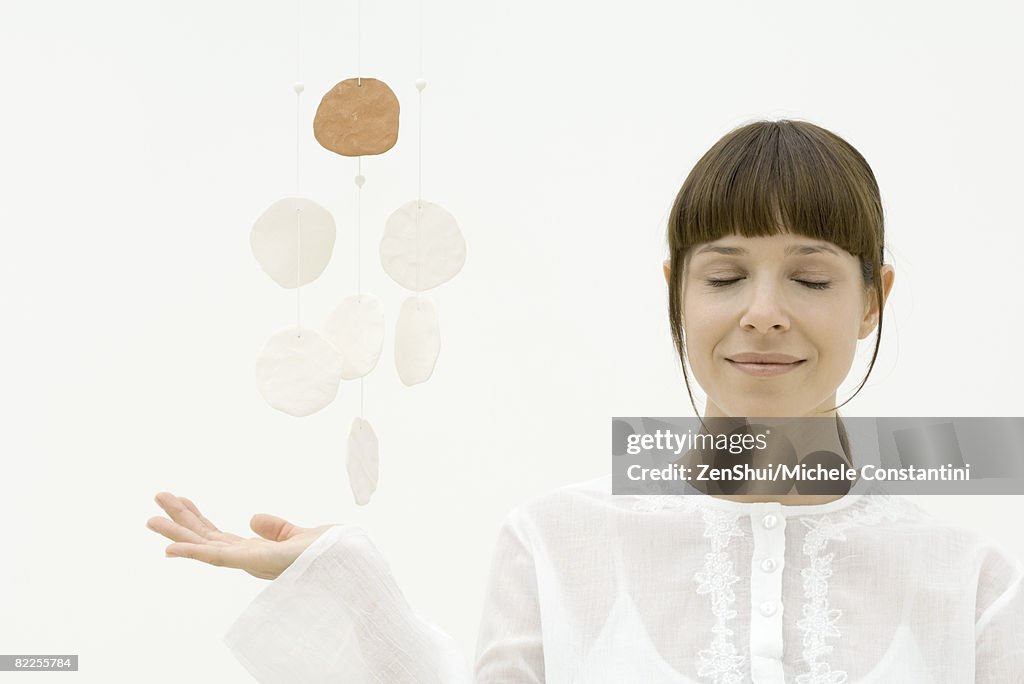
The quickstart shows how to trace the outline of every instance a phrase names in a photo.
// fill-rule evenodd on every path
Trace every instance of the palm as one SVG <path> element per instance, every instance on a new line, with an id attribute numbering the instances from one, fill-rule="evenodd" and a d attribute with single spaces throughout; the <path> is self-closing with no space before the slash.
<path id="1" fill-rule="evenodd" d="M 267 514 L 255 514 L 249 524 L 259 537 L 246 538 L 220 530 L 199 512 L 198 508 L 189 499 L 162 492 L 156 495 L 155 500 L 171 518 L 156 516 L 147 520 L 147 527 L 174 541 L 166 550 L 168 556 L 187 557 L 218 566 L 238 568 L 258 578 L 274 580 L 278 576 L 331 525 L 308 528 L 298 527 L 279 517 Z"/>

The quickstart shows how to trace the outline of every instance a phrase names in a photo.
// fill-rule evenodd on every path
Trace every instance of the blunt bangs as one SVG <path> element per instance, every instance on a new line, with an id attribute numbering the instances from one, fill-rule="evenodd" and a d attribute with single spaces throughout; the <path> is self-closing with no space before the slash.
<path id="1" fill-rule="evenodd" d="M 881 259 L 883 214 L 877 183 L 869 166 L 859 152 L 835 134 L 803 121 L 756 122 L 735 130 L 716 143 L 696 164 L 679 191 L 670 219 L 669 244 L 674 258 L 686 254 L 693 245 L 713 241 L 732 234 L 748 237 L 768 236 L 788 232 L 835 244 L 854 255 L 871 259 L 876 253 Z"/>

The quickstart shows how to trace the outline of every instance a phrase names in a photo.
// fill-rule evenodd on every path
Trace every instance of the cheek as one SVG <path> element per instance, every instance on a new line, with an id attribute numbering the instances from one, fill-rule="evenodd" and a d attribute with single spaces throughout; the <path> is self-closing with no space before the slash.
<path id="1" fill-rule="evenodd" d="M 859 313 L 852 308 L 842 307 L 838 310 L 824 311 L 816 319 L 814 325 L 816 343 L 824 365 L 845 377 L 856 354 L 860 318 Z"/>
<path id="2" fill-rule="evenodd" d="M 687 351 L 691 364 L 695 369 L 699 366 L 703 366 L 714 352 L 717 345 L 726 334 L 733 322 L 728 313 L 722 306 L 711 306 L 696 299 L 684 300 L 684 311 Z"/>

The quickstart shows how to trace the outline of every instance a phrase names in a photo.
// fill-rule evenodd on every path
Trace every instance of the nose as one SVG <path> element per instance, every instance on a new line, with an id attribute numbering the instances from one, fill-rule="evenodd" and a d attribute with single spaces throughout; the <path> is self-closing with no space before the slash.
<path id="1" fill-rule="evenodd" d="M 766 333 L 773 331 L 780 332 L 788 330 L 790 326 L 790 321 L 782 290 L 770 279 L 761 279 L 761 282 L 752 283 L 751 287 L 747 288 L 747 298 L 739 322 L 741 327 L 746 331 Z"/>

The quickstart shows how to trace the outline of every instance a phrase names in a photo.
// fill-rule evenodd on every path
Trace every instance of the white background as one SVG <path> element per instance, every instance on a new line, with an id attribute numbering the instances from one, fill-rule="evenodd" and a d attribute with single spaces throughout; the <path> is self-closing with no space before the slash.
<path id="1" fill-rule="evenodd" d="M 333 307 L 356 288 L 356 161 L 320 149 L 310 134 L 314 106 L 335 82 L 358 75 L 380 78 L 394 88 L 402 107 L 399 143 L 385 155 L 363 158 L 363 288 L 382 298 L 388 319 L 384 356 L 365 384 L 365 412 L 381 439 L 380 489 L 366 508 L 354 505 L 344 470 L 345 435 L 359 408 L 359 382 L 344 382 L 334 403 L 313 416 L 296 419 L 268 407 L 255 388 L 254 362 L 268 336 L 296 322 L 296 295 L 265 276 L 249 252 L 249 228 L 266 206 L 295 192 L 296 5 L 248 0 L 231 2 L 4 2 L 0 33 L 3 103 L 0 277 L 2 281 L 0 653 L 80 653 L 79 681 L 251 681 L 220 638 L 264 583 L 238 571 L 163 556 L 168 541 L 144 527 L 160 489 L 188 496 L 219 526 L 245 535 L 253 512 L 273 512 L 300 524 L 355 523 L 371 532 L 412 604 L 472 651 L 496 528 L 507 509 L 536 493 L 609 472 L 610 416 L 693 415 L 670 343 L 662 269 L 668 208 L 691 165 L 721 134 L 752 119 L 791 117 L 817 122 L 847 138 L 871 162 L 884 194 L 889 252 L 897 273 L 878 362 L 868 386 L 843 411 L 850 416 L 1021 416 L 1021 193 L 1020 11 L 1009 3 L 626 2 L 426 2 L 424 7 L 423 196 L 454 213 L 468 242 L 468 260 L 460 275 L 430 293 L 440 309 L 442 352 L 430 382 L 407 389 L 397 378 L 392 357 L 394 319 L 406 292 L 383 274 L 376 251 L 385 218 L 417 194 L 418 3 L 363 3 L 361 69 L 357 75 L 356 2 L 302 2 L 301 192 L 331 210 L 340 224 L 334 258 L 322 277 L 301 291 L 303 324 L 320 327 Z M 1024 559 L 1024 545 L 1013 522 L 1024 510 L 1020 497 L 922 499 L 926 508 L 982 530 Z M 845 399 L 863 376 L 871 346 L 863 352 L 839 398 Z"/>

